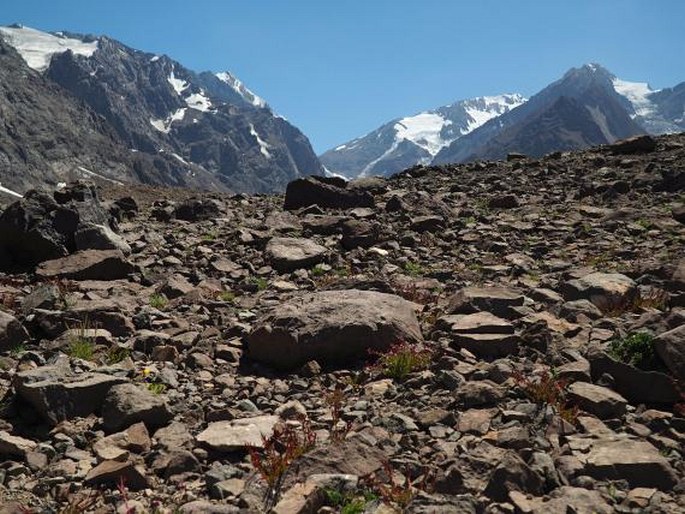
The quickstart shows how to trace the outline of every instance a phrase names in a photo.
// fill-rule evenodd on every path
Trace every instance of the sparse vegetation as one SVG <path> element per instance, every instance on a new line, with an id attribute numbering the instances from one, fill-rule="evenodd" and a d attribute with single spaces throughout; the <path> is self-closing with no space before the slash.
<path id="1" fill-rule="evenodd" d="M 222 291 L 219 295 L 219 299 L 224 302 L 232 303 L 235 301 L 236 297 L 235 293 L 231 291 Z"/>
<path id="2" fill-rule="evenodd" d="M 127 348 L 114 345 L 116 346 L 112 346 L 108 349 L 104 360 L 106 365 L 113 365 L 123 361 L 130 356 L 130 350 Z"/>
<path id="3" fill-rule="evenodd" d="M 610 341 L 608 353 L 615 359 L 630 365 L 643 369 L 652 369 L 655 365 L 654 336 L 646 332 L 632 333 L 623 338 L 618 338 Z"/>
<path id="4" fill-rule="evenodd" d="M 558 378 L 553 372 L 545 371 L 536 378 L 532 378 L 519 372 L 514 373 L 514 379 L 517 385 L 529 399 L 538 406 L 538 412 L 542 419 L 545 419 L 547 409 L 551 408 L 557 415 L 568 423 L 575 424 L 578 413 L 578 407 L 570 404 L 566 396 L 567 381 Z"/>
<path id="5" fill-rule="evenodd" d="M 330 438 L 335 443 L 343 441 L 352 428 L 351 422 L 346 422 L 342 419 L 343 407 L 346 399 L 344 391 L 341 386 L 336 386 L 333 391 L 325 395 L 325 403 L 329 406 L 331 413 L 331 421 Z"/>
<path id="6" fill-rule="evenodd" d="M 429 365 L 433 356 L 433 352 L 424 346 L 403 341 L 397 343 L 389 348 L 386 352 L 371 352 L 377 359 L 371 368 L 384 376 L 397 380 L 404 380 L 410 373 L 426 369 Z"/>
<path id="7" fill-rule="evenodd" d="M 166 307 L 168 303 L 168 300 L 163 294 L 155 293 L 149 296 L 149 305 L 153 308 L 161 310 Z"/>
<path id="8" fill-rule="evenodd" d="M 91 341 L 83 337 L 76 337 L 71 340 L 68 349 L 68 353 L 71 358 L 80 359 L 90 361 L 92 360 L 95 352 L 95 344 Z"/>
<path id="9" fill-rule="evenodd" d="M 299 458 L 314 447 L 316 443 L 316 434 L 312 429 L 309 419 L 301 416 L 299 425 L 295 426 L 288 424 L 277 426 L 270 437 L 262 437 L 262 447 L 248 446 L 251 463 L 260 476 L 266 483 L 268 487 L 264 499 L 265 509 L 269 510 L 277 501 L 280 494 L 284 479 L 292 464 Z"/>
<path id="10" fill-rule="evenodd" d="M 407 261 L 403 266 L 404 271 L 410 276 L 416 277 L 425 274 L 425 268 L 420 264 L 411 261 Z"/>
<path id="11" fill-rule="evenodd" d="M 148 382 L 147 385 L 148 390 L 154 394 L 158 395 L 161 394 L 166 391 L 167 386 L 165 384 L 158 382 Z"/>
<path id="12" fill-rule="evenodd" d="M 418 491 L 429 491 L 432 487 L 431 481 L 433 476 L 429 473 L 424 473 L 418 481 L 413 480 L 408 470 L 405 470 L 400 481 L 397 480 L 395 471 L 390 463 L 386 461 L 381 472 L 371 474 L 363 479 L 364 484 L 380 498 L 386 504 L 397 507 L 403 512 L 408 506 L 414 498 Z"/>
<path id="13" fill-rule="evenodd" d="M 268 286 L 268 280 L 262 277 L 252 277 L 252 283 L 256 285 L 258 291 L 262 291 L 266 290 Z"/>

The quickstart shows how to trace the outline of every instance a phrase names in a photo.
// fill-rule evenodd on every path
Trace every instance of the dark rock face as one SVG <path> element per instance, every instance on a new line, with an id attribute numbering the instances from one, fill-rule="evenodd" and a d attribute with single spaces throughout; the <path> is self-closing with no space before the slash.
<path id="1" fill-rule="evenodd" d="M 96 226 L 109 228 L 110 216 L 100 202 L 95 187 L 91 184 L 79 182 L 56 193 L 54 199 L 45 193 L 34 190 L 28 192 L 24 198 L 9 206 L 0 216 L 0 269 L 9 269 L 19 267 L 30 267 L 46 260 L 59 258 L 79 249 L 95 248 L 102 245 L 102 238 L 80 238 L 78 245 L 76 234 L 80 230 Z"/>
<path id="2" fill-rule="evenodd" d="M 374 200 L 371 194 L 363 190 L 356 190 L 348 189 L 346 181 L 336 178 L 329 178 L 317 176 L 299 179 L 289 183 L 286 189 L 284 208 L 288 210 L 293 210 L 314 205 L 324 208 L 332 208 L 341 209 L 359 207 L 373 207 Z"/>

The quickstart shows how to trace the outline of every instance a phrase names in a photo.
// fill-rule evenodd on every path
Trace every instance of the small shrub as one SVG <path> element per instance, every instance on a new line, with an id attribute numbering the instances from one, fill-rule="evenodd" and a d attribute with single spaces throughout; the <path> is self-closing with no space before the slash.
<path id="1" fill-rule="evenodd" d="M 342 442 L 350 431 L 352 427 L 351 422 L 344 422 L 342 419 L 342 412 L 346 397 L 342 387 L 336 386 L 333 391 L 325 395 L 325 401 L 331 411 L 331 424 L 330 437 L 333 442 L 336 443 Z"/>
<path id="2" fill-rule="evenodd" d="M 222 291 L 219 295 L 219 299 L 222 301 L 232 303 L 235 301 L 236 297 L 235 293 L 231 291 Z"/>
<path id="3" fill-rule="evenodd" d="M 519 372 L 515 372 L 513 376 L 518 387 L 521 388 L 525 395 L 538 406 L 539 412 L 544 416 L 547 407 L 551 407 L 555 413 L 568 423 L 575 424 L 578 414 L 578 410 L 577 406 L 572 406 L 567 399 L 566 394 L 567 381 L 557 378 L 552 372 L 546 371 L 537 379 L 532 378 Z"/>
<path id="4" fill-rule="evenodd" d="M 316 443 L 316 434 L 312 429 L 309 419 L 301 416 L 299 428 L 288 424 L 275 427 L 272 436 L 262 438 L 262 448 L 251 446 L 247 447 L 252 465 L 268 486 L 264 499 L 266 510 L 270 509 L 276 502 L 280 493 L 285 477 L 292 464 L 299 458 L 314 447 Z"/>
<path id="5" fill-rule="evenodd" d="M 149 305 L 154 308 L 159 310 L 163 309 L 167 306 L 168 302 L 167 298 L 161 294 L 155 293 L 149 296 Z"/>
<path id="6" fill-rule="evenodd" d="M 326 500 L 325 505 L 339 509 L 340 514 L 362 514 L 368 503 L 377 499 L 377 495 L 369 491 L 356 494 L 348 492 L 342 492 L 336 489 L 329 488 L 324 490 Z"/>
<path id="7" fill-rule="evenodd" d="M 165 384 L 158 382 L 148 382 L 147 385 L 148 390 L 154 394 L 158 395 L 163 393 L 166 389 L 167 386 Z"/>
<path id="8" fill-rule="evenodd" d="M 319 277 L 324 276 L 327 272 L 327 271 L 324 267 L 320 265 L 316 265 L 315 267 L 311 269 L 310 273 L 312 277 Z"/>
<path id="9" fill-rule="evenodd" d="M 384 352 L 378 352 L 372 351 L 370 355 L 377 356 L 377 361 L 372 368 L 388 378 L 392 378 L 396 380 L 402 380 L 407 377 L 410 373 L 428 368 L 432 359 L 433 355 L 432 351 L 420 345 L 412 344 L 402 341 L 390 347 L 388 351 Z"/>
<path id="10" fill-rule="evenodd" d="M 639 332 L 630 334 L 624 338 L 615 339 L 610 342 L 608 353 L 615 359 L 624 363 L 643 369 L 654 368 L 656 356 L 654 349 L 654 336 L 646 332 Z"/>
<path id="11" fill-rule="evenodd" d="M 413 499 L 418 491 L 429 491 L 431 488 L 431 481 L 432 477 L 430 473 L 424 473 L 419 481 L 414 481 L 407 469 L 403 474 L 403 480 L 400 482 L 396 481 L 394 470 L 389 462 L 386 461 L 383 466 L 383 477 L 379 478 L 378 473 L 373 473 L 363 478 L 364 484 L 380 498 L 385 504 L 398 506 L 403 513 Z"/>

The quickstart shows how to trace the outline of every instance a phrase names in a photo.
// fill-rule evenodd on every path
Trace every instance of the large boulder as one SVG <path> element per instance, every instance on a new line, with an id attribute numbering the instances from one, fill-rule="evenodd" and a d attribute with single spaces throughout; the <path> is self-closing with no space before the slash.
<path id="1" fill-rule="evenodd" d="M 312 176 L 304 178 L 298 179 L 289 183 L 286 189 L 284 208 L 288 210 L 293 210 L 314 205 L 324 208 L 338 208 L 343 209 L 359 207 L 374 207 L 374 197 L 367 191 L 348 188 L 345 179 Z"/>
<path id="2" fill-rule="evenodd" d="M 292 369 L 311 360 L 327 365 L 338 365 L 344 362 L 367 357 L 369 350 L 381 351 L 400 341 L 415 343 L 423 341 L 415 310 L 415 305 L 395 295 L 361 290 L 343 290 L 318 292 L 302 296 L 276 306 L 271 312 L 259 320 L 247 338 L 249 356 L 253 359 L 280 369 Z"/>
<path id="3" fill-rule="evenodd" d="M 215 219 L 221 215 L 221 204 L 217 200 L 209 199 L 189 199 L 176 207 L 173 214 L 177 219 L 192 222 L 210 219 Z"/>
<path id="4" fill-rule="evenodd" d="M 266 255 L 269 260 L 275 269 L 281 273 L 293 271 L 300 268 L 308 268 L 322 262 L 327 254 L 327 250 L 324 246 L 320 245 L 309 239 L 301 238 L 274 237 L 268 242 L 266 248 Z"/>
<path id="5" fill-rule="evenodd" d="M 561 293 L 567 301 L 588 300 L 604 312 L 624 309 L 628 307 L 638 294 L 637 284 L 627 276 L 617 273 L 602 273 L 598 272 L 586 275 L 578 279 L 574 279 L 562 284 Z"/>
<path id="6" fill-rule="evenodd" d="M 636 154 L 649 153 L 655 150 L 657 146 L 656 141 L 651 135 L 640 135 L 618 141 L 610 145 L 609 148 L 612 153 L 617 155 L 624 154 Z"/>
<path id="7" fill-rule="evenodd" d="M 40 278 L 51 279 L 94 280 L 115 280 L 128 277 L 136 268 L 127 261 L 119 250 L 86 250 L 64 257 L 44 262 L 37 268 L 36 273 Z"/>
<path id="8" fill-rule="evenodd" d="M 17 347 L 29 339 L 28 333 L 21 323 L 11 315 L 0 310 L 0 351 L 7 351 Z"/>
<path id="9" fill-rule="evenodd" d="M 110 227 L 114 223 L 110 215 L 99 200 L 95 186 L 86 182 L 78 182 L 54 193 L 54 198 L 44 192 L 31 189 L 24 197 L 8 207 L 0 216 L 0 269 L 24 268 L 34 266 L 40 262 L 65 256 L 77 249 L 76 234 L 78 230 L 88 226 Z M 80 249 L 89 248 L 88 243 L 93 239 L 81 238 Z"/>
<path id="10" fill-rule="evenodd" d="M 51 366 L 46 366 L 35 369 L 17 373 L 14 378 L 14 387 L 19 398 L 29 403 L 47 421 L 53 424 L 76 417 L 84 417 L 98 411 L 111 387 L 126 382 L 126 379 L 95 372 L 76 373 L 70 369 L 68 365 L 64 363 Z"/>
<path id="11" fill-rule="evenodd" d="M 131 383 L 125 383 L 111 387 L 105 397 L 102 409 L 103 424 L 106 429 L 113 432 L 124 429 L 137 422 L 142 422 L 150 429 L 158 428 L 167 424 L 171 420 L 172 415 L 165 400 L 161 395 L 155 394 L 146 389 Z"/>
<path id="12" fill-rule="evenodd" d="M 659 356 L 678 381 L 685 382 L 685 324 L 664 333 L 655 338 L 654 343 L 657 352 Z"/>

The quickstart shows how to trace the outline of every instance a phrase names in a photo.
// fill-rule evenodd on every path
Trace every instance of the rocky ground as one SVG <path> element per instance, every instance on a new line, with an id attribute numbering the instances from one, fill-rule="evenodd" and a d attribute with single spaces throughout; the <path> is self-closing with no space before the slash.
<path id="1" fill-rule="evenodd" d="M 355 183 L 300 179 L 282 196 L 206 196 L 198 200 L 182 190 L 101 189 L 78 183 L 51 196 L 32 193 L 0 214 L 0 388 L 3 397 L 0 424 L 0 512 L 222 513 L 227 512 L 325 513 L 453 512 L 458 513 L 626 512 L 675 513 L 685 510 L 685 275 L 684 242 L 685 135 L 624 144 L 533 160 L 511 154 L 507 161 L 408 170 L 390 179 L 368 179 Z"/>

